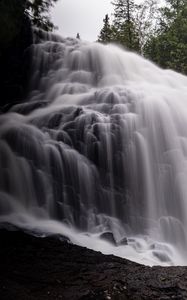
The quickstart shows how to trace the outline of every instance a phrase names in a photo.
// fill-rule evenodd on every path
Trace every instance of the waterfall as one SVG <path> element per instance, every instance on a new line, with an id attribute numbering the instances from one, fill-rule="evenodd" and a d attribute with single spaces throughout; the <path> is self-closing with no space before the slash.
<path id="1" fill-rule="evenodd" d="M 159 264 L 166 265 L 187 264 L 186 252 L 187 248 L 187 77 L 169 70 L 163 70 L 134 53 L 128 52 L 114 45 L 103 45 L 96 43 L 89 43 L 70 38 L 64 39 L 56 35 L 42 33 L 36 30 L 36 41 L 31 48 L 33 58 L 31 74 L 30 91 L 27 99 L 24 103 L 13 106 L 9 112 L 0 116 L 0 223 L 11 224 L 42 234 L 57 233 L 68 235 L 73 242 L 107 253 L 111 253 L 150 265 Z M 111 233 L 115 241 L 115 245 L 101 237 L 104 232 Z M 120 243 L 125 239 L 126 243 Z"/>

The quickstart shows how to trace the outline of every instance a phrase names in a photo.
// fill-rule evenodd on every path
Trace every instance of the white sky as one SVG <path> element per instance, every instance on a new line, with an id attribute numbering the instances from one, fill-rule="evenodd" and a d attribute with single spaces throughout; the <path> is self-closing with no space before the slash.
<path id="1" fill-rule="evenodd" d="M 65 37 L 69 36 L 74 38 L 79 31 L 82 40 L 94 41 L 96 40 L 103 25 L 103 20 L 104 16 L 108 13 L 109 17 L 113 11 L 113 7 L 110 0 L 59 0 L 55 6 L 55 8 L 51 11 L 52 19 L 55 25 L 57 25 L 59 29 L 58 31 L 61 35 Z M 134 2 L 139 3 L 141 0 L 137 0 Z"/>

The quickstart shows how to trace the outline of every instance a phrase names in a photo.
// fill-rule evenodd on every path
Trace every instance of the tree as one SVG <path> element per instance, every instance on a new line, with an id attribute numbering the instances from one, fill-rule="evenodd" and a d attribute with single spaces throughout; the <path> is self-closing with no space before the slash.
<path id="1" fill-rule="evenodd" d="M 29 16 L 32 21 L 33 25 L 34 25 L 47 31 L 51 30 L 55 27 L 54 26 L 50 19 L 49 14 L 49 12 L 50 8 L 59 0 L 26 0 L 25 3 L 25 11 Z"/>
<path id="2" fill-rule="evenodd" d="M 103 27 L 100 32 L 100 35 L 98 37 L 98 41 L 103 43 L 107 43 L 112 41 L 112 31 L 111 26 L 109 20 L 108 14 L 106 14 L 104 20 L 103 18 L 103 23 L 104 23 Z"/>
<path id="3" fill-rule="evenodd" d="M 187 74 L 187 59 L 186 55 L 187 51 L 187 4 L 185 0 L 167 0 L 166 5 L 160 9 L 160 20 L 156 34 L 150 37 L 146 44 L 144 48 L 144 53 L 147 58 L 151 59 L 161 66 L 165 68 L 170 68 L 183 73 Z"/>
<path id="4" fill-rule="evenodd" d="M 5 50 L 6 52 L 6 48 L 10 46 L 10 44 L 14 43 L 16 38 L 20 33 L 24 25 L 26 17 L 29 21 L 30 19 L 31 24 L 48 31 L 49 30 L 53 30 L 54 26 L 51 22 L 49 16 L 49 10 L 57 0 L 0 0 L 0 53 Z"/>
<path id="5" fill-rule="evenodd" d="M 156 21 L 158 17 L 158 11 L 157 0 L 145 0 L 145 1 L 137 5 L 135 5 L 134 16 L 135 21 L 139 39 L 140 51 L 140 52 L 143 56 L 143 50 L 145 45 L 147 41 L 151 35 L 154 35 L 156 27 Z"/>
<path id="6" fill-rule="evenodd" d="M 22 26 L 22 23 L 25 11 L 25 1 L 21 0 L 1 0 L 0 3 L 0 55 L 2 51 L 6 51 L 7 47 L 9 47 L 12 41 L 16 38 L 20 31 Z"/>
<path id="7" fill-rule="evenodd" d="M 139 38 L 133 13 L 135 9 L 135 5 L 133 0 L 115 0 L 115 1 L 111 3 L 114 5 L 114 14 L 113 29 L 114 41 L 118 42 L 128 48 L 139 52 L 140 48 L 139 42 Z"/>
<path id="8" fill-rule="evenodd" d="M 114 5 L 114 26 L 119 29 L 121 28 L 121 26 L 124 22 L 125 21 L 131 22 L 133 19 L 133 12 L 135 5 L 133 1 L 134 0 L 113 0 L 115 1 L 111 3 Z"/>

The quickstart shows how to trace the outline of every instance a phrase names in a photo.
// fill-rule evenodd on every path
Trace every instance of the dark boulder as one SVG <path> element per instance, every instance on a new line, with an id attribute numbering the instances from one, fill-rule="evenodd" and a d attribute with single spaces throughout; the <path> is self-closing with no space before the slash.
<path id="1" fill-rule="evenodd" d="M 50 239 L 58 240 L 62 242 L 66 242 L 71 243 L 71 241 L 67 236 L 60 234 L 51 234 L 47 235 L 46 239 L 52 240 Z"/>
<path id="2" fill-rule="evenodd" d="M 118 242 L 118 246 L 127 245 L 128 245 L 128 242 L 126 237 L 123 238 Z"/>
<path id="3" fill-rule="evenodd" d="M 107 241 L 116 246 L 116 244 L 117 246 L 116 241 L 112 232 L 105 232 L 101 234 L 100 237 L 102 239 Z"/>

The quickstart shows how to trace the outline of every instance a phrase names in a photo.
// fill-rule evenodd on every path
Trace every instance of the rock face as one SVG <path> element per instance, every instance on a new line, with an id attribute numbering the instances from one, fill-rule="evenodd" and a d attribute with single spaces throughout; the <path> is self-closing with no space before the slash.
<path id="1" fill-rule="evenodd" d="M 121 300 L 160 299 L 164 300 L 175 299 L 187 299 L 187 267 L 154 267 L 152 268 L 110 255 L 104 255 L 100 253 L 52 238 L 38 238 L 19 232 L 8 232 L 1 229 L 0 234 L 1 247 L 0 248 L 0 290 L 1 300 L 37 300 L 56 300 L 54 299 L 73 300 L 102 300 L 106 299 Z"/>

